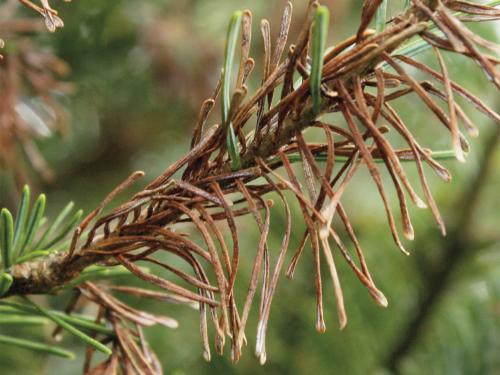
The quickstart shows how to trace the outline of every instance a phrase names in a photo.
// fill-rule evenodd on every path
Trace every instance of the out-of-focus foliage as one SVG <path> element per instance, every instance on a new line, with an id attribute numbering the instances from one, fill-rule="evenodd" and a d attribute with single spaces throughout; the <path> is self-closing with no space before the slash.
<path id="1" fill-rule="evenodd" d="M 284 1 L 178 0 L 87 0 L 61 4 L 58 9 L 66 27 L 55 34 L 38 36 L 33 42 L 51 50 L 70 65 L 77 92 L 65 100 L 65 109 L 71 116 L 71 134 L 67 140 L 51 139 L 38 142 L 39 147 L 56 173 L 54 182 L 42 186 L 56 210 L 70 200 L 89 210 L 134 168 L 143 169 L 151 179 L 187 150 L 199 103 L 209 95 L 219 76 L 223 60 L 225 30 L 228 19 L 235 9 L 251 8 L 256 18 L 279 19 Z M 383 209 L 367 173 L 358 175 L 344 198 L 378 284 L 389 299 L 389 309 L 378 309 L 344 264 L 340 265 L 350 325 L 341 333 L 332 322 L 325 334 L 319 336 L 314 329 L 314 289 L 309 281 L 313 262 L 302 262 L 293 280 L 280 283 L 275 298 L 268 336 L 268 363 L 262 368 L 252 353 L 255 336 L 250 336 L 246 354 L 236 366 L 230 363 L 229 354 L 208 364 L 203 360 L 196 313 L 174 306 L 167 312 L 179 318 L 180 326 L 177 330 L 153 330 L 146 333 L 167 374 L 351 374 L 382 373 L 388 355 L 405 331 L 427 287 L 425 270 L 438 264 L 445 244 L 427 211 L 412 212 L 417 240 L 406 244 L 413 256 L 404 258 L 393 245 L 383 217 Z M 403 374 L 494 374 L 500 372 L 500 262 L 499 211 L 500 151 L 492 157 L 492 167 L 481 189 L 478 206 L 468 223 L 471 227 L 464 262 L 452 273 L 449 285 L 402 364 Z M 466 164 L 445 162 L 455 176 L 451 184 L 444 184 L 429 174 L 432 189 L 450 228 L 457 224 L 465 203 L 463 199 L 479 168 L 480 152 L 494 125 L 476 111 L 469 114 L 481 129 L 481 137 L 472 141 L 472 151 Z M 81 359 L 65 361 L 32 354 L 27 365 L 25 351 L 0 346 L 0 363 L 3 374 L 50 374 L 55 367 L 63 374 L 80 374 Z M 498 109 L 499 98 L 471 63 L 445 54 L 452 77 Z M 332 14 L 328 45 L 355 31 L 360 15 L 361 1 L 328 1 Z M 399 101 L 397 107 L 424 145 L 439 149 L 447 148 L 427 126 L 429 111 L 414 102 Z M 242 236 L 242 265 L 250 264 L 259 235 L 256 228 Z M 12 181 L 3 174 L 0 178 L 0 206 L 13 207 Z M 281 229 L 270 235 L 270 251 L 279 250 L 284 220 L 272 223 Z M 304 229 L 304 223 L 296 221 L 291 244 L 297 244 Z M 493 35 L 500 27 L 498 23 L 476 26 Z M 334 321 L 335 307 L 332 301 L 325 310 L 329 322 Z M 295 0 L 296 18 L 308 1 Z M 34 338 L 42 336 L 42 329 L 25 328 Z M 70 348 L 79 344 L 68 337 L 64 343 Z M 429 65 L 438 67 L 433 55 L 428 53 Z M 166 309 L 149 302 L 142 302 L 152 309 Z M 240 297 L 248 283 L 240 282 Z M 242 274 L 248 280 L 251 271 L 249 267 Z M 135 284 L 135 280 L 124 278 L 123 283 Z M 250 330 L 255 330 L 255 321 L 250 321 Z M 0 333 L 10 333 L 0 325 Z M 327 285 L 325 293 L 334 293 Z M 63 308 L 62 300 L 54 308 Z"/>

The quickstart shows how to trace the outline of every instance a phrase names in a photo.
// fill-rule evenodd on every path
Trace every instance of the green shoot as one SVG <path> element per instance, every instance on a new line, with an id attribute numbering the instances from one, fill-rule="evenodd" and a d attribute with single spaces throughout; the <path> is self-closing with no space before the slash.
<path id="1" fill-rule="evenodd" d="M 27 298 L 24 299 L 42 315 L 45 316 L 70 333 L 85 343 L 97 350 L 107 355 L 111 355 L 112 351 L 106 346 L 97 340 L 89 336 L 72 325 L 65 320 L 49 311 L 39 306 Z"/>
<path id="2" fill-rule="evenodd" d="M 1 210 L 0 217 L 0 243 L 3 265 L 3 269 L 8 269 L 12 265 L 14 256 L 14 245 L 13 247 L 14 238 L 13 219 L 11 213 L 5 208 Z"/>
<path id="3" fill-rule="evenodd" d="M 234 57 L 241 25 L 242 11 L 236 11 L 231 18 L 228 28 L 225 48 L 225 52 L 222 87 L 222 120 L 223 126 L 228 128 L 228 134 L 226 139 L 228 151 L 231 161 L 232 169 L 239 169 L 240 165 L 240 159 L 236 137 L 231 123 L 228 117 L 230 108 L 231 98 L 231 74 L 234 61 Z"/>
<path id="4" fill-rule="evenodd" d="M 62 357 L 68 359 L 75 359 L 75 354 L 69 351 L 42 343 L 32 341 L 24 339 L 16 338 L 3 335 L 0 335 L 0 344 L 5 344 L 9 346 L 15 346 L 20 348 L 27 349 L 43 353 L 57 356 Z"/>
<path id="5" fill-rule="evenodd" d="M 387 6 L 388 0 L 382 0 L 382 1 L 377 10 L 376 15 L 376 22 L 375 20 L 377 34 L 378 33 L 383 32 L 386 26 L 387 18 Z"/>
<path id="6" fill-rule="evenodd" d="M 34 238 L 37 230 L 39 226 L 45 210 L 46 198 L 44 194 L 41 194 L 36 201 L 33 207 L 28 223 L 24 240 L 22 245 L 19 251 L 18 255 L 21 255 L 27 250 Z"/>
<path id="7" fill-rule="evenodd" d="M 313 26 L 312 37 L 312 57 L 310 81 L 310 87 L 313 104 L 313 111 L 318 114 L 321 104 L 321 85 L 323 65 L 323 58 L 325 50 L 329 21 L 329 12 L 327 7 L 323 6 L 319 6 L 316 12 Z"/>

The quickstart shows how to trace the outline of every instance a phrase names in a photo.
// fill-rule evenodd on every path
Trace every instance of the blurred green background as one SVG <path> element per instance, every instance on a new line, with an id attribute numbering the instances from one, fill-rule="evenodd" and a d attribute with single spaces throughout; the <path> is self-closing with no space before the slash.
<path id="1" fill-rule="evenodd" d="M 208 363 L 203 360 L 197 312 L 178 307 L 141 301 L 140 306 L 178 318 L 180 326 L 177 330 L 152 329 L 147 332 L 150 342 L 163 364 L 165 374 L 385 374 L 390 364 L 397 362 L 401 374 L 500 374 L 500 150 L 495 147 L 496 125 L 466 104 L 467 112 L 481 130 L 480 138 L 470 139 L 472 147 L 466 164 L 450 161 L 443 162 L 455 176 L 450 184 L 444 184 L 429 169 L 427 177 L 448 226 L 449 236 L 442 238 L 428 210 L 411 209 L 417 240 L 405 244 L 413 255 L 406 257 L 393 245 L 380 200 L 367 172 L 363 171 L 352 182 L 343 200 L 359 237 L 376 282 L 389 299 L 388 309 L 378 308 L 339 256 L 337 262 L 345 295 L 349 324 L 341 333 L 337 327 L 334 297 L 326 270 L 324 275 L 327 333 L 319 334 L 314 330 L 315 306 L 312 259 L 308 251 L 304 252 L 293 282 L 282 277 L 272 307 L 268 338 L 268 362 L 261 367 L 254 355 L 256 310 L 248 327 L 249 344 L 237 365 L 230 364 L 229 353 Z M 224 38 L 228 20 L 234 9 L 250 8 L 254 16 L 254 41 L 252 53 L 259 62 L 262 49 L 258 28 L 260 18 L 268 18 L 276 35 L 284 2 L 279 0 L 146 0 L 88 0 L 69 3 L 55 1 L 66 26 L 55 34 L 34 36 L 35 42 L 67 61 L 73 71 L 68 79 L 75 83 L 77 92 L 62 100 L 70 116 L 71 134 L 64 139 L 57 136 L 37 142 L 55 173 L 55 181 L 46 183 L 32 176 L 35 189 L 47 193 L 50 210 L 56 211 L 71 199 L 88 212 L 119 182 L 135 169 L 145 170 L 147 179 L 152 179 L 187 150 L 200 102 L 211 94 L 222 65 Z M 79 374 L 84 350 L 68 338 L 66 345 L 77 348 L 80 357 L 72 362 L 46 357 L 0 346 L 1 374 Z M 406 99 L 396 103 L 401 115 L 424 146 L 439 149 L 450 149 L 450 138 L 426 108 L 415 100 Z M 472 62 L 446 54 L 451 76 L 495 108 L 500 111 L 499 95 Z M 330 42 L 334 44 L 355 32 L 362 1 L 326 0 L 332 12 Z M 244 295 L 258 237 L 257 228 L 242 221 L 243 276 L 236 295 Z M 269 247 L 276 252 L 281 244 L 284 218 L 277 202 Z M 12 181 L 3 173 L 0 178 L 0 206 L 13 207 Z M 304 16 L 307 0 L 295 0 L 292 37 L 297 34 Z M 297 204 L 292 204 L 296 217 L 288 261 L 304 230 Z M 492 40 L 500 36 L 499 22 L 473 27 Z M 433 66 L 437 66 L 432 52 L 419 57 Z M 61 299 L 50 297 L 47 302 L 57 307 L 64 306 Z M 261 67 L 257 64 L 253 85 L 258 84 Z M 411 323 L 423 311 L 423 320 L 412 328 Z M 391 356 L 403 343 L 407 343 L 405 352 Z M 392 10 L 396 12 L 403 2 L 392 0 Z M 416 171 L 409 165 L 408 172 L 416 183 Z M 43 336 L 50 330 L 28 334 Z M 121 283 L 138 283 L 125 279 Z"/>

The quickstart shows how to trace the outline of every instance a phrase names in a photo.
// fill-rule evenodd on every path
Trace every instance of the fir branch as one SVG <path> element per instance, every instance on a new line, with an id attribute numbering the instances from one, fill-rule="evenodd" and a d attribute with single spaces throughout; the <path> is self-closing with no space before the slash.
<path id="1" fill-rule="evenodd" d="M 291 15 L 291 4 L 286 7 L 275 54 L 271 60 L 268 23 L 262 22 L 262 30 L 265 42 L 264 73 L 261 85 L 250 98 L 245 83 L 255 64 L 248 54 L 250 11 L 237 13 L 230 27 L 222 85 L 223 119 L 202 135 L 203 127 L 219 94 L 220 85 L 202 107 L 189 152 L 128 201 L 105 215 L 101 214 L 108 204 L 144 173 L 136 172 L 109 194 L 100 205 L 81 222 L 74 232 L 68 251 L 10 267 L 6 274 L 13 279 L 4 296 L 49 293 L 81 279 L 76 300 L 83 298 L 101 307 L 96 320 L 106 319 L 113 327 L 116 336 L 110 340 L 118 349 L 100 367 L 116 366 L 118 355 L 124 364 L 144 373 L 157 373 L 155 358 L 146 347 L 139 348 L 133 338 L 141 336 L 141 327 L 158 323 L 173 327 L 173 320 L 132 309 L 106 291 L 78 277 L 90 266 L 123 266 L 140 279 L 163 289 L 179 301 L 196 303 L 200 311 L 200 325 L 205 358 L 211 358 L 207 324 L 210 317 L 215 329 L 216 351 L 222 354 L 226 336 L 231 338 L 232 359 L 238 361 L 245 336 L 245 327 L 262 271 L 263 276 L 257 352 L 261 362 L 265 362 L 265 335 L 271 300 L 289 241 L 290 229 L 284 235 L 284 245 L 271 277 L 271 258 L 266 244 L 270 226 L 270 203 L 262 197 L 272 191 L 282 197 L 288 217 L 288 203 L 283 197 L 283 190 L 290 190 L 298 201 L 307 228 L 286 275 L 292 275 L 306 243 L 310 241 L 314 258 L 317 318 L 316 327 L 320 332 L 325 329 L 321 267 L 321 247 L 334 285 L 341 329 L 347 322 L 340 279 L 329 244 L 330 239 L 334 240 L 343 257 L 378 304 L 387 307 L 387 300 L 375 285 L 342 202 L 342 194 L 361 164 L 366 165 L 384 204 L 390 229 L 397 246 L 405 253 L 381 178 L 380 169 L 387 168 L 397 194 L 403 219 L 402 228 L 407 239 L 413 239 L 413 229 L 408 212 L 406 196 L 419 208 L 429 207 L 444 234 L 444 225 L 428 187 L 422 165 L 427 163 L 445 182 L 450 180 L 450 173 L 433 158 L 433 154 L 420 145 L 390 104 L 391 100 L 415 93 L 434 115 L 438 123 L 450 131 L 454 154 L 460 158 L 468 151 L 468 143 L 458 128 L 459 117 L 469 130 L 475 128 L 454 99 L 453 94 L 462 95 L 496 122 L 500 118 L 477 98 L 450 80 L 445 65 L 441 63 L 441 73 L 429 70 L 411 57 L 394 56 L 415 37 L 421 38 L 426 44 L 466 56 L 475 61 L 494 84 L 498 85 L 497 59 L 480 52 L 476 45 L 478 41 L 450 11 L 457 1 L 413 0 L 411 6 L 382 28 L 382 9 L 378 14 L 379 34 L 366 28 L 383 2 L 366 0 L 358 33 L 326 53 L 320 63 L 325 24 L 316 24 L 324 31 L 313 33 L 314 40 L 310 40 L 313 21 L 324 21 L 325 9 L 313 0 L 301 34 L 284 61 L 280 63 Z M 251 212 L 261 233 L 255 256 L 251 278 L 241 315 L 235 301 L 233 288 L 238 271 L 239 251 L 237 216 Z M 236 88 L 231 97 L 229 90 L 229 74 L 238 22 L 242 22 L 242 55 Z M 399 61 L 422 68 L 445 86 L 444 92 L 427 82 L 419 82 L 405 70 Z M 409 159 L 416 164 L 425 199 L 419 198 L 407 177 L 401 161 Z M 356 251 L 356 262 L 331 225 L 334 214 L 339 215 Z M 172 253 L 192 268 L 192 275 L 156 259 L 153 255 L 162 251 Z M 175 274 L 187 287 L 153 274 L 139 267 L 138 262 L 151 263 Z M 301 133 L 310 126 L 324 129 L 326 142 L 318 144 L 308 143 Z M 174 230 L 176 225 L 188 221 L 203 240 L 202 245 Z M 394 149 L 384 135 L 392 127 L 407 143 L 408 149 Z M 298 156 L 302 162 L 307 190 L 303 189 L 289 158 Z M 337 112 L 343 116 L 348 128 L 322 122 L 322 115 Z M 232 239 L 232 252 L 215 223 L 218 219 L 226 222 Z M 485 15 L 474 8 L 459 8 L 481 21 L 495 17 L 495 8 Z M 342 166 L 335 176 L 333 166 L 340 155 Z M 272 98 L 279 86 L 283 92 L 275 105 Z M 449 111 L 448 115 L 435 100 L 444 100 Z M 258 119 L 251 131 L 248 125 L 254 113 Z M 327 158 L 324 170 L 318 165 L 318 157 Z M 213 283 L 207 275 L 206 266 L 216 275 Z M 184 167 L 181 180 L 173 179 L 173 175 Z M 431 27 L 437 27 L 444 35 L 430 34 Z M 283 178 L 278 170 L 282 167 L 288 176 Z M 302 78 L 294 86 L 294 74 Z M 134 295 L 147 296 L 144 292 L 133 291 Z M 313 57 L 308 56 L 311 42 Z M 376 86 L 376 95 L 369 89 Z"/>

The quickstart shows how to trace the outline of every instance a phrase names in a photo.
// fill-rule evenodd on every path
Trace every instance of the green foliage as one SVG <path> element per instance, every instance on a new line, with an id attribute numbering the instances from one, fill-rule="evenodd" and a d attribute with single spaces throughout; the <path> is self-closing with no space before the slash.
<path id="1" fill-rule="evenodd" d="M 25 300 L 38 311 L 41 315 L 46 317 L 51 320 L 66 331 L 70 333 L 80 340 L 84 343 L 103 353 L 107 355 L 111 355 L 112 353 L 110 349 L 95 339 L 89 336 L 68 322 L 68 321 L 36 304 L 27 298 Z"/>
<path id="2" fill-rule="evenodd" d="M 310 86 L 313 104 L 313 108 L 315 113 L 319 112 L 321 101 L 321 85 L 323 65 L 323 57 L 325 52 L 326 42 L 328 32 L 329 18 L 329 11 L 327 7 L 323 6 L 319 6 L 316 12 L 313 25 L 312 48 L 311 57 L 312 55 L 310 82 Z"/>
<path id="3" fill-rule="evenodd" d="M 18 252 L 18 247 L 22 239 L 21 238 L 27 223 L 29 213 L 30 199 L 30 189 L 28 185 L 25 185 L 22 191 L 21 199 L 20 200 L 18 209 L 15 223 L 14 246 L 14 251 Z"/>
<path id="4" fill-rule="evenodd" d="M 53 311 L 45 309 L 24 297 L 26 304 L 4 300 L 0 301 L 0 326 L 6 327 L 9 326 L 31 326 L 44 325 L 51 321 L 73 335 L 84 343 L 106 354 L 110 355 L 110 349 L 85 333 L 84 330 L 94 333 L 100 333 L 110 336 L 114 335 L 113 331 L 107 327 L 103 325 L 95 323 L 92 318 L 81 315 L 74 314 L 70 315 L 57 311 Z M 75 358 L 75 354 L 61 348 L 27 339 L 22 339 L 4 335 L 0 335 L 0 344 L 5 344 L 43 353 L 68 358 Z"/>
<path id="5" fill-rule="evenodd" d="M 383 31 L 384 31 L 386 25 L 387 17 L 387 10 L 388 0 L 382 0 L 382 1 L 377 10 L 376 15 L 375 23 L 376 25 L 376 31 L 379 33 Z"/>
<path id="6" fill-rule="evenodd" d="M 0 275 L 0 297 L 4 295 L 10 288 L 12 284 L 13 280 L 12 276 L 9 274 L 5 272 L 1 272 Z"/>
<path id="7" fill-rule="evenodd" d="M 0 245 L 2 252 L 3 269 L 9 269 L 13 261 L 14 256 L 13 245 L 14 234 L 13 223 L 13 219 L 11 213 L 6 209 L 2 209 L 0 215 Z"/>
<path id="8" fill-rule="evenodd" d="M 36 200 L 29 217 L 26 227 L 21 229 L 21 237 L 24 239 L 18 253 L 19 255 L 23 255 L 26 250 L 30 247 L 40 225 L 45 210 L 46 198 L 44 194 L 41 194 Z"/>
<path id="9" fill-rule="evenodd" d="M 121 266 L 117 266 L 113 267 L 93 265 L 84 270 L 81 274 L 69 283 L 64 286 L 65 289 L 69 289 L 86 281 L 95 280 L 103 280 L 113 278 L 120 276 L 127 276 L 131 274 L 125 267 Z M 148 268 L 142 267 L 140 268 L 145 272 L 149 272 Z"/>
<path id="10" fill-rule="evenodd" d="M 64 238 L 76 225 L 81 216 L 81 211 L 77 211 L 70 217 L 72 213 L 74 206 L 74 202 L 69 202 L 59 214 L 56 218 L 51 225 L 49 225 L 45 232 L 35 246 L 35 248 L 40 249 L 47 249 L 52 247 Z"/>
<path id="11" fill-rule="evenodd" d="M 223 78 L 222 85 L 222 119 L 225 124 L 228 120 L 231 99 L 231 75 L 234 62 L 234 57 L 238 40 L 241 23 L 242 13 L 241 11 L 236 11 L 231 18 L 228 26 L 224 58 Z"/>
<path id="12" fill-rule="evenodd" d="M 222 85 L 222 118 L 223 126 L 228 127 L 227 146 L 232 165 L 233 170 L 239 169 L 241 164 L 235 132 L 229 118 L 232 93 L 231 86 L 231 75 L 234 62 L 234 57 L 238 40 L 241 25 L 242 11 L 236 11 L 231 18 L 228 28 L 225 49 Z"/>
<path id="13" fill-rule="evenodd" d="M 16 216 L 15 222 L 10 211 L 4 207 L 1 211 L 0 218 L 0 242 L 2 270 L 8 270 L 12 265 L 26 262 L 41 257 L 48 256 L 49 254 L 58 250 L 58 246 L 62 244 L 68 235 L 75 227 L 82 215 L 82 210 L 74 211 L 74 203 L 72 202 L 65 206 L 53 222 L 44 229 L 45 223 L 44 215 L 45 211 L 46 199 L 44 194 L 39 195 L 30 211 L 30 188 L 26 185 L 23 189 Z M 2 280 L 3 291 L 8 284 L 8 280 L 4 277 Z"/>
<path id="14" fill-rule="evenodd" d="M 17 259 L 16 263 L 20 264 L 26 262 L 31 261 L 37 258 L 49 256 L 51 253 L 51 251 L 43 250 L 35 250 L 18 258 Z"/>
<path id="15" fill-rule="evenodd" d="M 15 222 L 10 211 L 4 207 L 0 212 L 0 239 L 1 259 L 0 278 L 0 297 L 8 292 L 13 282 L 13 278 L 9 271 L 12 266 L 47 256 L 56 251 L 60 244 L 75 227 L 82 215 L 82 210 L 74 212 L 74 205 L 71 201 L 59 214 L 53 222 L 44 230 L 46 198 L 44 194 L 39 195 L 30 211 L 30 188 L 26 185 L 23 189 L 18 207 Z M 109 355 L 109 349 L 81 331 L 68 322 L 76 319 L 65 314 L 50 312 L 29 301 L 30 307 L 1 300 L 0 307 L 9 307 L 8 311 L 0 311 L 0 326 L 7 327 L 20 325 L 25 326 L 44 324 L 50 319 L 86 343 Z M 38 342 L 4 335 L 0 335 L 0 343 L 12 346 L 67 358 L 75 358 L 74 354 L 64 349 Z M 76 325 L 84 325 L 87 329 L 97 328 L 95 324 L 83 319 L 77 319 Z M 25 316 L 26 311 L 31 315 Z"/>
<path id="16" fill-rule="evenodd" d="M 24 339 L 21 339 L 3 335 L 0 335 L 0 344 L 5 344 L 11 346 L 18 347 L 24 349 L 28 349 L 33 351 L 37 351 L 46 354 L 55 355 L 63 358 L 70 359 L 75 359 L 75 354 L 69 351 L 56 347 L 45 344 L 32 341 Z"/>
<path id="17" fill-rule="evenodd" d="M 231 169 L 236 170 L 240 169 L 241 164 L 239 152 L 237 144 L 237 139 L 233 128 L 231 124 L 230 124 L 228 128 L 227 145 L 229 154 L 231 161 Z"/>
<path id="18" fill-rule="evenodd" d="M 384 351 L 399 333 L 398 329 L 412 313 L 419 293 L 418 264 L 415 257 L 402 259 L 388 250 L 390 246 L 383 231 L 375 228 L 383 226 L 379 209 L 358 198 L 370 194 L 366 183 L 352 192 L 345 208 L 352 210 L 361 241 L 374 250 L 367 259 L 377 270 L 377 278 L 390 294 L 391 305 L 388 311 L 381 313 L 374 310 L 352 279 L 347 296 L 351 321 L 347 330 L 341 333 L 329 330 L 326 335 L 316 335 L 309 327 L 314 318 L 310 313 L 314 294 L 304 282 L 313 271 L 306 266 L 298 271 L 294 282 L 281 284 L 275 308 L 277 313 L 271 321 L 270 358 L 265 368 L 260 368 L 251 355 L 245 355 L 238 366 L 231 366 L 226 358 L 216 358 L 209 366 L 200 358 L 198 334 L 191 329 L 195 315 L 180 314 L 181 328 L 179 332 L 166 334 L 157 329 L 147 332 L 151 343 L 162 356 L 167 373 L 231 374 L 274 373 L 300 374 L 305 372 L 362 374 L 371 373 L 384 357 Z M 80 92 L 77 99 L 81 103 L 100 103 L 106 109 L 104 116 L 117 117 L 125 107 L 138 112 L 145 120 L 133 125 L 141 131 L 146 127 L 169 137 L 186 129 L 177 125 L 194 117 L 186 103 L 169 104 L 170 110 L 181 115 L 167 120 L 169 126 L 155 127 L 144 108 L 153 99 L 164 105 L 164 97 L 143 94 L 162 87 L 162 82 L 153 82 L 153 77 L 140 74 L 129 66 L 137 65 L 133 59 L 123 57 L 129 52 L 142 48 L 134 45 L 136 36 L 127 35 L 127 43 L 116 39 L 113 43 L 99 34 L 113 15 L 131 13 L 138 5 L 120 1 L 114 2 L 98 0 L 90 7 L 74 1 L 64 19 L 67 25 L 64 31 L 46 40 L 51 44 L 58 40 L 66 58 L 70 60 Z M 497 266 L 490 274 L 478 269 L 473 279 L 461 274 L 455 275 L 457 286 L 441 304 L 421 343 L 406 362 L 402 374 L 438 373 L 496 373 L 500 367 L 489 357 L 498 350 L 498 322 L 491 318 L 497 317 L 499 271 Z M 32 345 L 46 346 L 31 340 L 25 346 L 17 344 L 25 340 L 0 336 L 0 364 L 4 373 L 38 373 L 46 363 L 33 356 L 35 369 L 29 369 L 23 352 L 18 353 L 16 348 L 27 348 L 45 354 L 55 354 Z M 83 200 L 89 197 L 96 199 L 121 175 L 129 172 L 130 164 L 113 165 L 113 172 L 99 175 L 99 185 L 91 181 L 92 191 L 78 185 L 84 178 L 77 178 L 67 183 L 63 195 L 58 187 L 47 188 L 63 202 L 69 196 Z M 3 299 L 0 308 L 0 324 L 2 331 L 10 327 L 21 328 L 16 322 L 23 321 L 29 330 L 37 328 L 35 324 L 51 325 L 51 321 L 29 305 L 6 306 Z M 145 159 L 163 167 L 166 160 L 176 159 L 179 149 L 161 144 L 162 151 L 149 149 L 152 140 L 145 135 L 143 145 L 126 143 L 134 129 L 128 128 L 124 138 L 118 139 L 111 146 L 121 143 L 134 159 Z M 46 255 L 64 246 L 64 239 L 48 246 L 64 230 L 53 222 L 54 229 L 48 234 L 49 226 L 39 226 L 31 247 L 15 260 L 20 263 Z M 203 5 L 205 12 L 188 16 L 182 22 L 209 26 L 221 22 L 220 17 L 207 17 L 207 10 L 217 7 L 222 11 L 229 6 L 235 6 L 235 2 L 224 0 L 199 0 L 191 6 L 197 9 Z M 111 333 L 107 327 L 95 324 L 90 317 L 67 315 L 55 310 L 49 310 L 74 326 L 89 333 L 94 332 Z M 418 215 L 420 237 L 425 241 L 414 246 L 416 253 L 438 251 L 433 232 L 427 229 L 425 213 Z M 119 267 L 110 269 L 97 266 L 86 271 L 67 288 L 87 280 L 126 274 L 125 270 Z M 457 210 L 450 206 L 453 189 L 436 183 L 432 185 L 448 217 L 455 218 Z M 18 228 L 25 228 L 29 220 L 27 210 L 23 218 L 18 212 L 14 224 L 14 247 L 18 252 L 21 245 Z M 468 72 L 458 77 L 470 85 L 480 85 L 482 81 L 457 59 L 455 69 Z M 345 23 L 356 25 L 360 2 L 346 2 Z M 428 49 L 423 43 L 414 42 L 397 51 L 406 55 L 415 55 Z M 424 114 L 413 116 L 416 110 L 413 103 L 403 104 L 405 113 L 419 126 L 427 120 Z M 0 291 L 9 289 L 11 277 L 7 272 L 0 272 Z M 76 361 L 64 366 L 64 373 L 81 373 L 80 363 Z M 276 235 L 269 239 L 269 249 L 278 249 L 283 239 Z M 241 244 L 252 246 L 258 239 L 258 233 L 250 233 Z M 436 135 L 422 135 L 422 145 L 433 146 Z M 106 34 L 123 32 L 125 22 L 117 22 Z M 475 166 L 474 162 L 462 167 L 459 174 L 468 175 Z M 81 166 L 69 166 L 65 173 L 78 175 L 81 171 Z M 177 2 L 161 3 L 162 9 L 168 14 Z M 303 224 L 298 221 L 294 223 L 294 232 L 302 232 Z M 69 351 L 48 345 L 49 349 L 63 350 L 68 358 L 75 355 Z M 469 185 L 469 181 L 458 179 L 453 186 Z M 492 184 L 492 203 L 496 197 L 497 184 Z M 140 26 L 144 20 L 138 16 L 133 23 Z M 93 166 L 103 162 L 97 154 Z M 74 158 L 75 150 L 69 148 L 67 154 Z M 100 88 L 99 99 L 95 99 L 96 86 Z M 62 222 L 66 224 L 71 221 L 69 214 Z M 236 294 L 240 297 L 245 291 L 242 287 Z M 54 144 L 51 152 L 61 153 Z M 249 251 L 242 255 L 251 261 Z M 81 92 L 92 92 L 85 99 Z M 252 8 L 262 5 L 251 1 Z M 29 211 L 29 194 L 25 205 Z M 49 362 L 50 367 L 62 362 Z M 240 266 L 245 270 L 246 265 L 244 260 Z M 489 220 L 489 226 L 499 222 Z M 291 240 L 296 244 L 299 235 Z M 151 86 L 143 83 L 151 79 Z M 485 298 L 484 282 L 488 291 Z M 174 60 L 180 66 L 183 60 Z M 89 126 L 96 134 L 102 134 Z M 491 264 L 499 262 L 497 257 Z"/>
<path id="19" fill-rule="evenodd" d="M 25 327 L 26 326 L 44 326 L 47 322 L 45 318 L 39 317 L 27 317 L 22 315 L 16 314 L 9 314 L 3 313 L 0 317 L 0 326 L 5 325 L 9 326 L 18 325 Z"/>
<path id="20" fill-rule="evenodd" d="M 113 331 L 107 327 L 103 325 L 95 323 L 93 318 L 84 315 L 74 314 L 70 315 L 54 310 L 49 310 L 49 314 L 63 320 L 68 323 L 80 329 L 81 329 L 113 336 Z M 0 303 L 0 311 L 2 315 L 7 314 L 17 314 L 31 318 L 34 317 L 40 317 L 47 318 L 47 316 L 39 311 L 39 310 L 30 304 L 25 304 L 17 302 L 2 300 Z"/>

